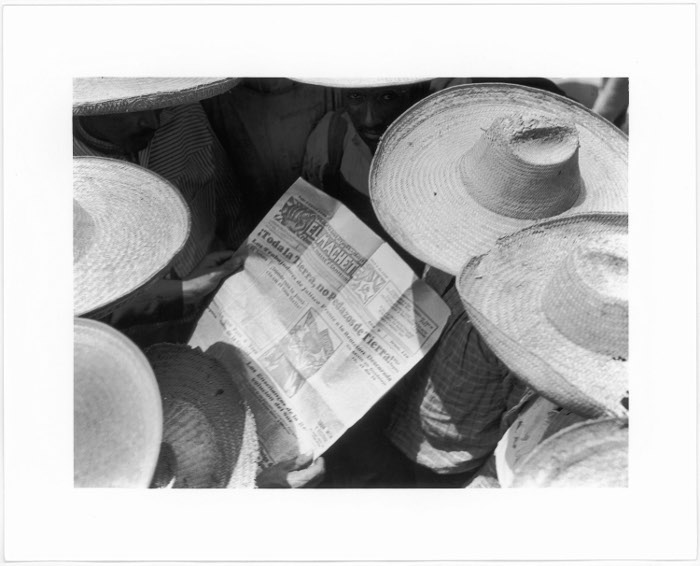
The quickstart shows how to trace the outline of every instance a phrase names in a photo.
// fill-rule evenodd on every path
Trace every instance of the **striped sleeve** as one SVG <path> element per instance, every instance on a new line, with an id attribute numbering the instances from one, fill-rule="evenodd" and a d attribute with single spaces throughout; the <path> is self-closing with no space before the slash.
<path id="1" fill-rule="evenodd" d="M 178 277 L 186 277 L 212 248 L 217 238 L 221 239 L 227 248 L 236 249 L 247 237 L 250 227 L 240 191 L 236 184 L 232 168 L 210 126 L 201 104 L 196 103 L 167 109 L 161 114 L 161 124 L 144 156 L 145 166 L 169 180 L 179 189 L 190 208 L 192 223 L 189 241 L 173 264 Z"/>
<path id="2" fill-rule="evenodd" d="M 503 433 L 503 419 L 522 394 L 522 385 L 488 347 L 469 320 L 453 282 L 441 295 L 453 311 L 444 332 L 431 356 L 410 379 L 397 405 L 387 434 L 393 443 L 412 460 L 439 473 L 457 473 L 469 471 L 480 466 L 493 451 Z"/>

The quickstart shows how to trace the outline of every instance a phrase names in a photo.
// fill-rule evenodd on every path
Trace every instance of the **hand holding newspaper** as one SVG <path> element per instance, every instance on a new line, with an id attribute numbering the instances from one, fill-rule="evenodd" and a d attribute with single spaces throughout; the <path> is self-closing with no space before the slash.
<path id="1" fill-rule="evenodd" d="M 249 237 L 244 270 L 230 277 L 222 286 L 199 321 L 190 343 L 222 361 L 244 393 L 255 415 L 264 467 L 309 451 L 317 458 L 380 399 L 436 343 L 449 315 L 449 308 L 435 292 L 416 276 L 397 254 L 342 204 L 300 179 L 293 184 Z"/>

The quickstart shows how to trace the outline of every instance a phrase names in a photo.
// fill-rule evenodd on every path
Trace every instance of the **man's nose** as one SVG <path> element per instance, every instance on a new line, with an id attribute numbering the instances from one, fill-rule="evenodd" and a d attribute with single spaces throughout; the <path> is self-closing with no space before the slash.
<path id="1" fill-rule="evenodd" d="M 375 129 L 381 125 L 381 117 L 380 113 L 374 104 L 370 102 L 367 102 L 363 110 L 362 117 L 362 126 L 366 129 Z"/>

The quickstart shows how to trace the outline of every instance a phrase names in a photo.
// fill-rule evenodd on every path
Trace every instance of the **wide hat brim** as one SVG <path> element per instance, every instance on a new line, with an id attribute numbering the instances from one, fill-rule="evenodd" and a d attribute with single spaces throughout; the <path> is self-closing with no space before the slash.
<path id="1" fill-rule="evenodd" d="M 560 431 L 547 439 L 534 449 L 515 470 L 512 488 L 549 487 L 578 488 L 603 487 L 628 487 L 628 445 L 629 441 L 628 424 L 627 420 L 611 419 L 604 419 L 575 424 Z"/>
<path id="2" fill-rule="evenodd" d="M 98 115 L 153 110 L 200 101 L 223 93 L 234 87 L 241 80 L 237 78 L 194 78 L 106 77 L 74 78 L 73 99 L 73 115 Z"/>
<path id="3" fill-rule="evenodd" d="M 158 344 L 146 349 L 146 355 L 154 370 L 162 394 L 164 419 L 163 444 L 153 487 L 196 488 L 254 488 L 259 456 L 258 438 L 253 414 L 242 395 L 225 369 L 216 359 L 188 346 L 169 344 Z"/>
<path id="4" fill-rule="evenodd" d="M 620 213 L 589 213 L 542 222 L 499 240 L 490 252 L 471 260 L 465 267 L 457 281 L 460 296 L 471 321 L 497 356 L 520 378 L 548 399 L 579 414 L 589 417 L 626 417 L 627 411 L 623 403 L 628 394 L 627 359 L 605 354 L 580 344 L 566 336 L 547 316 L 543 307 L 547 285 L 560 269 L 568 254 L 580 245 L 602 238 L 627 238 L 627 215 Z"/>
<path id="5" fill-rule="evenodd" d="M 332 88 L 350 89 L 379 88 L 383 87 L 406 86 L 431 81 L 433 77 L 425 78 L 394 78 L 373 77 L 369 78 L 291 78 L 296 82 Z"/>
<path id="6" fill-rule="evenodd" d="M 460 161 L 498 117 L 532 113 L 575 124 L 580 142 L 578 161 L 585 189 L 566 214 L 594 211 L 627 211 L 627 137 L 610 123 L 578 103 L 548 92 L 518 85 L 490 83 L 455 86 L 436 93 L 418 102 L 393 122 L 382 138 L 371 165 L 369 183 L 371 200 L 378 218 L 389 234 L 408 252 L 432 266 L 455 275 L 471 257 L 485 253 L 498 238 L 533 224 L 535 220 L 514 218 L 496 213 L 479 204 L 465 188 L 460 171 Z"/>
<path id="7" fill-rule="evenodd" d="M 513 474 L 519 463 L 533 451 L 539 444 L 559 431 L 589 419 L 563 408 L 539 395 L 535 395 L 531 400 L 523 406 L 518 415 L 499 442 L 494 453 L 497 476 L 501 487 L 511 487 L 513 480 Z"/>
<path id="8" fill-rule="evenodd" d="M 74 319 L 74 487 L 149 487 L 156 466 L 162 437 L 162 409 L 160 393 L 154 374 L 144 355 L 127 337 L 103 323 L 86 319 Z"/>
<path id="9" fill-rule="evenodd" d="M 180 192 L 162 177 L 142 167 L 120 160 L 92 157 L 73 157 L 74 212 L 74 258 L 73 271 L 74 293 L 74 315 L 79 316 L 89 314 L 96 316 L 106 314 L 149 283 L 156 280 L 186 243 L 190 229 L 189 210 Z"/>

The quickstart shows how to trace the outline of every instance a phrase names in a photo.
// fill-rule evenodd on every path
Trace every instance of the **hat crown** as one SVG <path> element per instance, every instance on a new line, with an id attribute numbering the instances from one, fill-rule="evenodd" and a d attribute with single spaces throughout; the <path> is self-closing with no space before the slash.
<path id="1" fill-rule="evenodd" d="M 623 235 L 610 235 L 596 238 L 577 247 L 566 258 L 559 269 L 549 282 L 543 295 L 543 310 L 548 319 L 561 333 L 574 342 L 590 350 L 625 361 L 628 356 L 628 308 L 627 287 L 628 265 L 626 239 Z"/>
<path id="2" fill-rule="evenodd" d="M 132 163 L 113 158 L 87 157 L 73 157 L 73 252 L 74 314 L 81 316 L 87 314 L 99 318 L 114 311 L 123 302 L 156 280 L 187 243 L 190 230 L 190 213 L 184 198 L 177 188 L 160 175 Z"/>
<path id="3" fill-rule="evenodd" d="M 460 164 L 461 177 L 469 194 L 482 206 L 500 215 L 521 219 L 540 219 L 558 215 L 571 208 L 577 201 L 581 192 L 582 184 L 578 162 L 579 138 L 575 125 L 567 121 L 537 114 L 524 115 L 520 114 L 498 117 L 465 155 Z"/>
<path id="4" fill-rule="evenodd" d="M 154 373 L 143 354 L 136 345 L 124 335 L 106 324 L 78 317 L 74 321 L 74 386 L 73 390 L 74 408 L 74 487 L 148 487 L 155 468 L 162 435 L 162 404 Z"/>
<path id="5" fill-rule="evenodd" d="M 151 487 L 199 488 L 252 487 L 257 469 L 258 446 L 254 420 L 241 392 L 232 379 L 233 375 L 222 362 L 196 348 L 172 344 L 157 344 L 146 349 L 146 355 L 153 368 L 163 399 L 163 444 Z"/>

